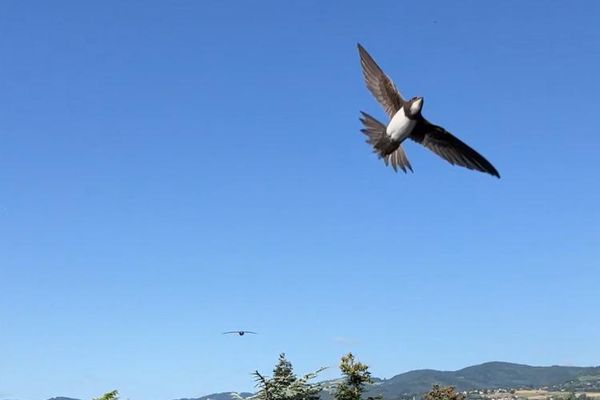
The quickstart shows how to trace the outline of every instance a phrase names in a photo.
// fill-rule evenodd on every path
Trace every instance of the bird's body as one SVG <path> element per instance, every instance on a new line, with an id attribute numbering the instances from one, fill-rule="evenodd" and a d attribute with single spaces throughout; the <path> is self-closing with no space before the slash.
<path id="1" fill-rule="evenodd" d="M 242 330 L 240 331 L 233 331 L 223 332 L 223 334 L 236 334 L 240 336 L 243 336 L 248 333 L 249 334 L 257 334 L 256 332 L 250 331 L 246 331 Z"/>
<path id="2" fill-rule="evenodd" d="M 392 81 L 382 70 L 362 46 L 358 44 L 359 51 L 364 78 L 368 88 L 384 108 L 391 121 L 386 125 L 363 111 L 361 121 L 365 127 L 361 130 L 367 137 L 367 143 L 371 144 L 374 150 L 384 161 L 386 165 L 391 164 L 395 171 L 399 168 L 406 172 L 413 169 L 402 147 L 402 142 L 408 138 L 425 146 L 453 165 L 457 165 L 487 173 L 500 178 L 499 173 L 491 163 L 473 149 L 441 127 L 431 123 L 423 117 L 421 113 L 424 101 L 422 97 L 414 97 L 409 100 L 405 100 Z"/>
<path id="3" fill-rule="evenodd" d="M 410 118 L 406 115 L 406 111 L 403 105 L 394 115 L 388 124 L 386 128 L 386 133 L 391 139 L 400 143 L 409 137 L 415 126 L 417 122 L 415 118 Z"/>

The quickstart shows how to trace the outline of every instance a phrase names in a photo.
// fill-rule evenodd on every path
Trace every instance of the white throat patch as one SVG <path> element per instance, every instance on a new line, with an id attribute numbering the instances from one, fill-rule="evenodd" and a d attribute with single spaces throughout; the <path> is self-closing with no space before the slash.
<path id="1" fill-rule="evenodd" d="M 412 115 L 414 115 L 418 113 L 421 110 L 422 106 L 422 99 L 420 99 L 413 102 L 410 107 L 410 111 Z"/>

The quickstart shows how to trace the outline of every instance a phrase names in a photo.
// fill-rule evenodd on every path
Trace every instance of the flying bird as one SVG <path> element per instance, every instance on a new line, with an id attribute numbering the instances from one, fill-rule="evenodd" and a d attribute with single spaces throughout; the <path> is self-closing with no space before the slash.
<path id="1" fill-rule="evenodd" d="M 364 77 L 367 87 L 382 106 L 391 119 L 387 126 L 363 111 L 360 119 L 364 126 L 361 130 L 367 137 L 367 141 L 373 148 L 375 153 L 396 171 L 400 168 L 405 172 L 413 170 L 401 143 L 408 138 L 424 146 L 452 164 L 487 173 L 500 179 L 499 173 L 493 165 L 476 151 L 440 126 L 434 125 L 422 116 L 421 112 L 423 107 L 424 101 L 423 97 L 414 97 L 409 100 L 405 99 L 392 81 L 383 71 L 364 48 L 358 43 L 358 48 Z"/>
<path id="2" fill-rule="evenodd" d="M 250 331 L 246 331 L 243 330 L 239 331 L 233 331 L 223 332 L 223 334 L 237 334 L 240 336 L 242 336 L 246 334 L 257 334 L 256 332 Z"/>

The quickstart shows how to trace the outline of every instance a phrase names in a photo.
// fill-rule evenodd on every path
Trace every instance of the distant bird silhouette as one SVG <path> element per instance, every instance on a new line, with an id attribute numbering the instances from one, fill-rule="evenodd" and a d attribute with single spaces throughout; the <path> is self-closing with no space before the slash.
<path id="1" fill-rule="evenodd" d="M 395 171 L 399 168 L 405 172 L 412 171 L 412 167 L 401 145 L 404 140 L 408 138 L 426 147 L 451 164 L 487 173 L 500 178 L 499 173 L 493 165 L 476 151 L 440 126 L 434 125 L 422 116 L 423 97 L 414 97 L 409 100 L 405 100 L 392 81 L 383 71 L 363 47 L 358 43 L 358 48 L 364 77 L 367 87 L 384 109 L 391 119 L 387 126 L 368 114 L 361 111 L 362 116 L 361 121 L 365 127 L 361 131 L 368 137 L 367 141 L 384 161 L 386 165 L 390 164 Z"/>
<path id="2" fill-rule="evenodd" d="M 233 331 L 223 332 L 223 334 L 239 334 L 237 335 L 242 336 L 246 334 L 246 333 L 251 334 L 257 334 L 256 332 L 250 331 L 246 331 L 243 330 L 239 331 Z"/>

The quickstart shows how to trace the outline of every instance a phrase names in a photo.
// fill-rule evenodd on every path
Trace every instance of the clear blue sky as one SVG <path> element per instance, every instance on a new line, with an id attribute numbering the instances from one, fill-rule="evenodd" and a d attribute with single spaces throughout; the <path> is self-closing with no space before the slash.
<path id="1" fill-rule="evenodd" d="M 414 368 L 455 369 L 492 359 L 535 364 L 600 365 L 600 330 L 598 284 L 600 280 L 599 140 L 600 3 L 596 1 L 501 2 L 447 1 L 330 2 L 134 1 L 65 2 L 4 0 L 0 10 L 0 399 L 40 400 L 59 394 L 87 399 L 115 388 L 132 400 L 166 400 L 228 390 L 251 390 L 253 369 L 270 372 L 279 352 L 286 351 L 299 373 L 330 365 L 323 378 L 336 377 L 339 356 L 351 350 L 379 376 L 386 377 Z M 414 143 L 405 145 L 416 173 L 396 174 L 375 158 L 360 132 L 359 109 L 384 119 L 384 113 L 363 84 L 356 46 L 360 40 L 407 96 L 425 96 L 424 116 L 455 133 L 491 160 L 502 174 L 502 180 L 452 166 Z M 261 334 L 244 338 L 220 335 L 228 329 L 253 329 Z"/>

